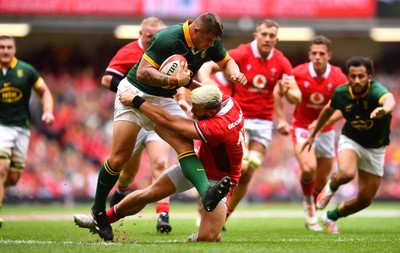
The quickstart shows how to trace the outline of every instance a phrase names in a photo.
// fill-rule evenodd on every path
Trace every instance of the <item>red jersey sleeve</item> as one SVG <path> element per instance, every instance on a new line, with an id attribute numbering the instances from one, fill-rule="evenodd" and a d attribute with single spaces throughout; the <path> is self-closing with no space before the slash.
<path id="1" fill-rule="evenodd" d="M 106 69 L 107 72 L 109 72 L 113 73 L 122 77 L 125 77 L 126 75 L 129 71 L 140 59 L 144 51 L 140 46 L 138 41 L 134 41 L 122 47 L 116 54 L 112 59 Z"/>

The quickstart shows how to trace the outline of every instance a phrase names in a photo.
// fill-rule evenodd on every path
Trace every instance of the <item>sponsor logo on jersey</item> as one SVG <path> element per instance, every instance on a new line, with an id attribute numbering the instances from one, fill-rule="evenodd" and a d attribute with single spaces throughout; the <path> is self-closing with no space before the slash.
<path id="1" fill-rule="evenodd" d="M 324 98 L 323 94 L 316 92 L 314 94 L 313 92 L 310 96 L 310 101 L 314 104 L 322 104 L 324 102 Z"/>
<path id="2" fill-rule="evenodd" d="M 243 115 L 241 111 L 239 114 L 239 118 L 234 122 L 233 122 L 228 125 L 228 129 L 231 129 L 238 125 L 242 122 L 243 118 Z"/>
<path id="3" fill-rule="evenodd" d="M 267 80 L 265 76 L 261 74 L 256 75 L 253 79 L 253 84 L 256 88 L 261 89 L 265 87 L 267 83 Z"/>
<path id="4" fill-rule="evenodd" d="M 24 74 L 23 69 L 18 69 L 17 72 L 17 76 L 20 78 L 22 78 Z"/>
<path id="5" fill-rule="evenodd" d="M 7 87 L 0 89 L 0 101 L 4 102 L 5 103 L 11 103 L 19 101 L 22 97 L 23 95 L 22 91 L 18 88 L 14 87 Z"/>
<path id="6" fill-rule="evenodd" d="M 372 128 L 374 124 L 373 120 L 370 119 L 365 121 L 363 120 L 357 120 L 351 121 L 351 126 L 359 131 L 366 131 Z"/>

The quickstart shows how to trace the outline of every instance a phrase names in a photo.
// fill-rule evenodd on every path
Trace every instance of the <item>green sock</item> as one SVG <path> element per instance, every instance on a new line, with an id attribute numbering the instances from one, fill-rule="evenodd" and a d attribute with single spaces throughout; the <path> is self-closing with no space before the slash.
<path id="1" fill-rule="evenodd" d="M 99 173 L 97 184 L 96 192 L 94 202 L 92 209 L 101 210 L 105 210 L 106 208 L 106 201 L 109 193 L 117 181 L 119 176 L 119 172 L 114 171 L 109 164 L 109 160 L 107 160 L 103 165 Z"/>
<path id="2" fill-rule="evenodd" d="M 330 219 L 335 221 L 342 217 L 343 217 L 345 216 L 341 214 L 339 210 L 339 207 L 341 206 L 339 206 L 334 209 L 330 211 L 328 211 L 327 216 Z"/>
<path id="3" fill-rule="evenodd" d="M 209 186 L 209 182 L 208 180 L 203 166 L 193 150 L 179 154 L 178 159 L 183 173 L 188 180 L 194 185 L 203 200 L 206 191 Z"/>

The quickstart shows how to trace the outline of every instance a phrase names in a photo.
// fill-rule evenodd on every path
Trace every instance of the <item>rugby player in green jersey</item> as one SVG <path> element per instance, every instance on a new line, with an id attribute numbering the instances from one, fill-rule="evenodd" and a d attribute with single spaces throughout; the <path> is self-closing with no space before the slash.
<path id="1" fill-rule="evenodd" d="M 53 100 L 51 92 L 42 78 L 33 66 L 15 57 L 16 51 L 16 46 L 14 38 L 4 35 L 0 35 L 0 136 L 0 211 L 1 209 L 5 187 L 16 185 L 22 174 L 27 157 L 30 135 L 30 113 L 29 106 L 32 90 L 33 90 L 39 95 L 41 100 L 43 113 L 41 119 L 44 123 L 50 125 L 54 123 L 53 106 Z M 0 228 L 3 222 L 0 217 Z"/>
<path id="2" fill-rule="evenodd" d="M 231 181 L 229 177 L 223 179 L 211 188 L 203 167 L 194 150 L 193 140 L 182 137 L 179 133 L 157 126 L 137 109 L 141 104 L 140 97 L 151 103 L 159 105 L 173 115 L 188 117 L 173 98 L 178 88 L 182 86 L 193 89 L 202 84 L 192 80 L 193 77 L 204 62 L 212 60 L 217 63 L 233 83 L 244 85 L 247 81 L 246 77 L 241 73 L 237 64 L 230 57 L 219 38 L 223 33 L 223 26 L 219 17 L 213 13 L 205 13 L 193 20 L 187 20 L 184 24 L 173 25 L 162 30 L 154 35 L 141 59 L 129 72 L 127 76 L 119 83 L 116 98 L 123 92 L 131 88 L 138 95 L 133 102 L 136 108 L 123 105 L 117 98 L 115 101 L 113 139 L 110 157 L 104 164 L 99 173 L 95 198 L 92 208 L 92 215 L 96 224 L 96 231 L 105 241 L 113 239 L 113 232 L 105 212 L 106 199 L 110 191 L 117 181 L 120 172 L 132 153 L 138 133 L 141 128 L 148 130 L 154 129 L 158 135 L 172 146 L 178 154 L 178 159 L 184 175 L 190 180 L 199 193 L 206 211 L 212 211 L 223 197 L 229 192 Z M 175 76 L 169 76 L 159 71 L 160 65 L 172 54 L 180 54 L 186 58 L 187 66 L 181 67 Z"/>
<path id="3" fill-rule="evenodd" d="M 337 220 L 365 209 L 370 205 L 379 187 L 384 171 L 384 166 L 386 147 L 389 143 L 391 116 L 396 104 L 393 95 L 381 84 L 373 79 L 373 61 L 367 57 L 356 56 L 349 59 L 346 63 L 347 75 L 349 83 L 336 88 L 330 102 L 324 108 L 320 113 L 316 127 L 301 149 L 310 148 L 318 132 L 325 126 L 328 121 L 337 121 L 338 117 L 329 118 L 336 110 L 340 111 L 345 120 L 339 140 L 338 149 L 338 172 L 334 173 L 317 198 L 316 207 L 321 210 L 325 208 L 334 194 L 340 186 L 349 182 L 358 174 L 358 191 L 355 197 L 347 200 L 334 209 L 322 214 L 322 221 L 330 234 L 339 234 Z"/>

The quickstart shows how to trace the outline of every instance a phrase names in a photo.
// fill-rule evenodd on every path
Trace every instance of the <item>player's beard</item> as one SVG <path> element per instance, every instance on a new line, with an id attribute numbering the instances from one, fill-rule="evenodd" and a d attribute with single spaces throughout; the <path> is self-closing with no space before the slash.
<path id="1" fill-rule="evenodd" d="M 368 88 L 368 84 L 364 86 L 360 91 L 356 91 L 353 86 L 351 87 L 353 94 L 357 96 L 365 94 L 365 92 L 366 92 Z M 354 86 L 356 86 L 355 84 Z"/>

